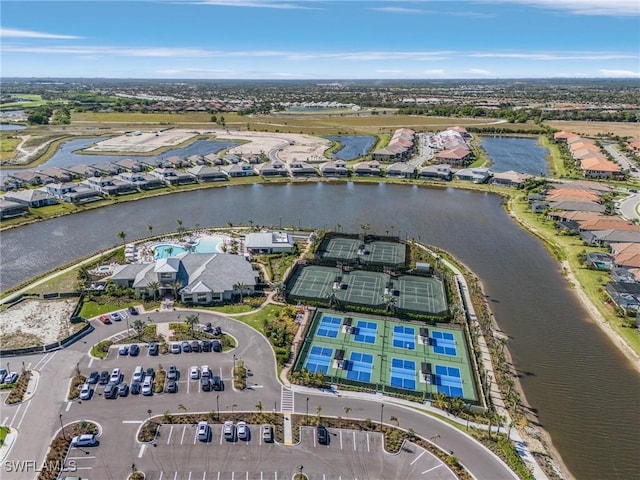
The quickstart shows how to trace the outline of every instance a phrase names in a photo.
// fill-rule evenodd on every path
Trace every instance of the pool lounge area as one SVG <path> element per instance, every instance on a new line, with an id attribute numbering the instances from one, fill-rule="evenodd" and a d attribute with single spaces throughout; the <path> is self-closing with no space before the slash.
<path id="1" fill-rule="evenodd" d="M 210 235 L 206 235 L 186 244 L 174 243 L 162 243 L 154 246 L 153 249 L 155 259 L 165 258 L 187 252 L 192 248 L 192 253 L 223 253 L 222 246 L 225 241 L 225 237 Z M 191 247 L 187 246 L 189 243 Z"/>

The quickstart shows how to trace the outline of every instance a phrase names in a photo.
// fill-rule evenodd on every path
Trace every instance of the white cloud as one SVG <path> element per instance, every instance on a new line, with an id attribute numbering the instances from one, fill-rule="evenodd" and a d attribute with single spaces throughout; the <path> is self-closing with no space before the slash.
<path id="1" fill-rule="evenodd" d="M 0 38 L 20 38 L 43 39 L 79 39 L 83 37 L 81 37 L 70 35 L 54 34 L 50 33 L 25 30 L 0 27 Z"/>
<path id="2" fill-rule="evenodd" d="M 371 10 L 387 13 L 415 14 L 435 13 L 435 11 L 412 8 L 393 6 L 386 7 L 375 7 Z"/>
<path id="3" fill-rule="evenodd" d="M 635 72 L 628 70 L 602 69 L 598 71 L 604 76 L 609 77 L 640 77 L 640 72 L 637 71 Z"/>
<path id="4" fill-rule="evenodd" d="M 304 6 L 299 3 L 286 3 L 277 1 L 263 0 L 262 1 L 258 0 L 250 1 L 252 0 L 202 0 L 204 1 L 184 2 L 185 3 L 200 5 L 220 6 L 229 7 L 254 8 L 284 9 L 282 10 L 291 9 L 314 10 L 319 8 Z"/>
<path id="5" fill-rule="evenodd" d="M 608 16 L 640 16 L 640 2 L 637 0 L 482 0 L 486 3 L 514 3 L 555 10 L 567 11 L 574 14 L 581 15 Z"/>
<path id="6" fill-rule="evenodd" d="M 578 52 L 552 53 L 536 53 L 514 52 L 510 53 L 496 52 L 488 52 L 486 53 L 472 53 L 467 56 L 478 58 L 503 58 L 512 59 L 535 60 L 548 61 L 565 60 L 581 60 L 590 61 L 595 60 L 599 61 L 606 60 L 629 59 L 639 58 L 638 56 L 629 54 L 617 53 Z"/>
<path id="7" fill-rule="evenodd" d="M 492 75 L 491 72 L 488 71 L 484 69 L 475 68 L 467 70 L 467 73 L 478 75 L 488 76 Z"/>
<path id="8" fill-rule="evenodd" d="M 422 74 L 425 75 L 443 75 L 445 74 L 445 70 L 443 69 L 429 69 L 422 71 Z"/>

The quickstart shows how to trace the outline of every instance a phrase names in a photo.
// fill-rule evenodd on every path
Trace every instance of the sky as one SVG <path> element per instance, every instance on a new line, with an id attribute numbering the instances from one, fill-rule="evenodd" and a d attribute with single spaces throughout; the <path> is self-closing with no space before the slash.
<path id="1" fill-rule="evenodd" d="M 0 78 L 17 77 L 181 79 L 446 79 L 640 77 L 640 0 L 463 0 L 363 1 L 335 0 L 114 0 L 108 1 L 4 0 L 0 1 Z"/>

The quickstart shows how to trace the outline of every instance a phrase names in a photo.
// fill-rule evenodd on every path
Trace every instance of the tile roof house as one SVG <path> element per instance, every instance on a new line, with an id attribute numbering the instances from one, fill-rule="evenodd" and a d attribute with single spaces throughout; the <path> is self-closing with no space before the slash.
<path id="1" fill-rule="evenodd" d="M 471 181 L 474 183 L 484 183 L 489 180 L 492 174 L 488 168 L 482 167 L 477 168 L 467 168 L 456 171 L 453 175 L 455 179 L 467 181 Z"/>
<path id="2" fill-rule="evenodd" d="M 494 173 L 490 181 L 492 185 L 522 188 L 526 180 L 533 178 L 533 175 L 518 172 L 511 170 L 504 172 Z"/>
<path id="3" fill-rule="evenodd" d="M 415 131 L 406 128 L 402 128 L 395 131 L 387 146 L 381 149 L 372 152 L 371 157 L 373 160 L 382 162 L 407 161 L 415 151 Z"/>
<path id="4" fill-rule="evenodd" d="M 318 176 L 318 172 L 314 167 L 309 164 L 305 162 L 295 160 L 286 165 L 288 169 L 291 177 L 313 177 Z"/>
<path id="5" fill-rule="evenodd" d="M 68 182 L 74 180 L 72 179 L 78 177 L 67 170 L 57 167 L 51 167 L 40 170 L 40 173 L 44 175 L 48 176 L 54 179 L 54 182 Z"/>
<path id="6" fill-rule="evenodd" d="M 592 178 L 601 179 L 624 178 L 624 173 L 621 167 L 615 163 L 605 159 L 595 158 L 589 158 L 580 161 L 580 167 L 585 177 Z"/>
<path id="7" fill-rule="evenodd" d="M 288 176 L 289 173 L 285 163 L 279 160 L 275 160 L 269 162 L 258 164 L 254 166 L 254 170 L 257 174 L 265 177 L 284 176 Z"/>
<path id="8" fill-rule="evenodd" d="M 619 242 L 621 243 L 614 242 L 610 244 L 611 252 L 614 258 L 615 264 L 617 266 L 632 268 L 640 268 L 640 243 Z"/>
<path id="9" fill-rule="evenodd" d="M 173 168 L 156 168 L 150 172 L 150 173 L 156 177 L 159 178 L 167 184 L 170 185 L 175 185 L 192 184 L 197 182 L 193 175 L 186 172 L 177 170 Z"/>
<path id="10" fill-rule="evenodd" d="M 577 135 L 573 133 L 564 131 L 562 131 L 554 133 L 554 140 L 560 143 L 567 143 L 568 139 L 575 138 L 579 138 L 579 135 Z"/>
<path id="11" fill-rule="evenodd" d="M 378 161 L 366 161 L 364 162 L 360 162 L 353 166 L 353 174 L 361 176 L 381 176 L 382 172 L 380 164 Z"/>
<path id="12" fill-rule="evenodd" d="M 444 150 L 435 154 L 435 159 L 439 162 L 448 164 L 455 167 L 462 167 L 467 165 L 471 162 L 472 158 L 472 151 L 468 147 L 464 146 L 459 146 L 449 150 Z"/>
<path id="13" fill-rule="evenodd" d="M 452 173 L 451 166 L 447 164 L 441 164 L 437 165 L 430 165 L 420 168 L 418 172 L 418 178 L 426 179 L 430 178 L 449 181 L 452 177 Z"/>
<path id="14" fill-rule="evenodd" d="M 389 177 L 404 178 L 414 178 L 416 169 L 414 165 L 404 162 L 397 162 L 388 166 L 385 172 L 385 176 Z"/>
<path id="15" fill-rule="evenodd" d="M 136 189 L 145 190 L 150 190 L 158 188 L 162 188 L 166 186 L 165 182 L 161 179 L 153 175 L 140 172 L 131 172 L 127 171 L 120 174 L 118 178 L 127 183 L 134 185 Z"/>
<path id="16" fill-rule="evenodd" d="M 255 173 L 252 165 L 245 161 L 240 161 L 240 162 L 222 166 L 222 170 L 225 171 L 228 177 L 232 178 L 236 177 L 253 176 L 255 175 Z"/>
<path id="17" fill-rule="evenodd" d="M 47 188 L 29 189 L 6 193 L 4 197 L 8 200 L 33 208 L 37 208 L 50 205 L 57 204 L 58 202 L 55 196 L 46 191 Z"/>

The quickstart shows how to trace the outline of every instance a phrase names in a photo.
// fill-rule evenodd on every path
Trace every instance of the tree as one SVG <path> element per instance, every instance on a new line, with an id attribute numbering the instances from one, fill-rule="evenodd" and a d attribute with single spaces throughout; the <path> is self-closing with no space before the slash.
<path id="1" fill-rule="evenodd" d="M 153 299 L 155 302 L 157 299 L 157 293 L 160 286 L 159 282 L 155 281 L 153 281 L 148 283 L 147 288 L 152 291 Z"/>
<path id="2" fill-rule="evenodd" d="M 216 115 L 212 115 L 211 117 L 211 121 L 212 123 L 216 123 L 217 125 L 218 121 L 217 117 Z"/>
<path id="3" fill-rule="evenodd" d="M 126 238 L 126 233 L 123 231 L 121 231 L 117 233 L 117 235 L 122 241 L 124 245 Z"/>
<path id="4" fill-rule="evenodd" d="M 399 426 L 399 419 L 395 416 L 391 415 L 393 416 L 390 416 L 390 422 L 394 422 L 398 428 Z"/>
<path id="5" fill-rule="evenodd" d="M 172 246 L 170 246 L 166 248 L 165 251 L 167 253 L 167 257 L 171 257 L 174 250 L 174 247 Z"/>
<path id="6" fill-rule="evenodd" d="M 137 335 L 139 340 L 140 340 L 145 327 L 145 323 L 141 319 L 137 319 L 132 322 L 132 328 L 133 328 Z"/>
<path id="7" fill-rule="evenodd" d="M 183 284 L 181 280 L 177 280 L 177 279 L 172 282 L 171 283 L 171 287 L 173 292 L 174 298 L 177 298 L 179 290 L 182 288 Z"/>
<path id="8" fill-rule="evenodd" d="M 351 412 L 352 408 L 347 406 L 344 407 L 345 415 L 347 417 L 348 417 L 350 412 Z"/>
<path id="9" fill-rule="evenodd" d="M 262 413 L 263 411 L 263 405 L 261 401 L 258 401 L 258 402 L 255 406 L 259 413 Z"/>
<path id="10" fill-rule="evenodd" d="M 244 302 L 243 301 L 243 295 L 244 291 L 248 288 L 247 284 L 243 282 L 239 282 L 233 285 L 234 290 L 238 290 L 239 291 L 240 299 L 240 303 Z"/>
<path id="11" fill-rule="evenodd" d="M 191 335 L 194 336 L 194 330 L 195 326 L 199 324 L 199 315 L 197 314 L 193 315 L 193 314 L 185 317 L 185 323 L 189 326 L 191 331 Z"/>

